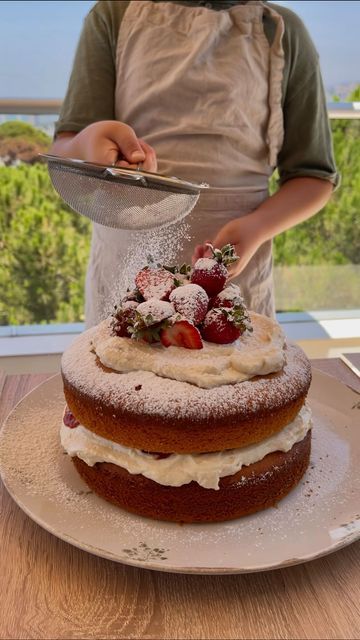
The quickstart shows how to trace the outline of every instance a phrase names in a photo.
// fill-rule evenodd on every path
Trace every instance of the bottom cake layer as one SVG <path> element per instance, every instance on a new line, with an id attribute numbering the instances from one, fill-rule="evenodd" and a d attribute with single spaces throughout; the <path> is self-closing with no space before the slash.
<path id="1" fill-rule="evenodd" d="M 268 454 L 261 460 L 248 466 L 244 466 L 234 475 L 221 478 L 219 490 L 205 489 L 194 481 L 178 487 L 162 485 L 139 474 L 133 475 L 122 468 L 111 463 L 98 463 L 91 467 L 77 457 L 72 458 L 76 469 L 92 490 L 106 500 L 130 512 L 153 519 L 187 523 L 224 521 L 238 518 L 275 505 L 297 485 L 308 467 L 311 447 L 311 430 L 303 440 L 297 443 L 286 453 L 278 451 Z"/>

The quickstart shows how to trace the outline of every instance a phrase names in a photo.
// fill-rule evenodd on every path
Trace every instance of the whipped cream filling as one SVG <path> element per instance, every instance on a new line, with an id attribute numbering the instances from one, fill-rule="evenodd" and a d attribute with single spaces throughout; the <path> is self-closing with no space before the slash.
<path id="1" fill-rule="evenodd" d="M 126 372 L 142 370 L 149 371 L 160 376 L 184 382 L 188 382 L 203 388 L 214 388 L 222 385 L 238 383 L 259 375 L 265 375 L 281 370 L 286 362 L 284 349 L 285 337 L 278 323 L 267 317 L 251 312 L 250 316 L 253 328 L 253 333 L 246 332 L 234 343 L 221 345 L 204 341 L 202 349 L 194 350 L 173 346 L 167 348 L 160 344 L 150 345 L 144 342 L 122 337 L 110 336 L 109 320 L 102 322 L 92 341 L 93 349 L 103 365 L 115 371 Z"/>
<path id="2" fill-rule="evenodd" d="M 157 459 L 155 455 L 149 454 L 137 449 L 128 448 L 97 435 L 80 425 L 74 428 L 70 428 L 62 424 L 60 432 L 61 442 L 66 452 L 71 456 L 77 456 L 90 466 L 103 462 L 109 462 L 124 468 L 131 474 L 140 474 L 162 485 L 173 486 L 181 486 L 195 480 L 201 487 L 218 490 L 220 478 L 234 474 L 242 468 L 263 459 L 267 454 L 277 451 L 288 452 L 294 444 L 301 441 L 312 426 L 311 411 L 305 404 L 295 419 L 278 433 L 259 443 L 239 449 L 226 450 L 221 452 L 198 454 L 172 454 L 168 457 L 163 459 Z"/>

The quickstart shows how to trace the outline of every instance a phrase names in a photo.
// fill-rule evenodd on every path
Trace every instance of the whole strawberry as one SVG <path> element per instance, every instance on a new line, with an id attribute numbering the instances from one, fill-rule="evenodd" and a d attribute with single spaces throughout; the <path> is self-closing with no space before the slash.
<path id="1" fill-rule="evenodd" d="M 232 309 L 226 308 L 212 308 L 207 314 L 201 329 L 201 334 L 205 341 L 221 344 L 228 344 L 233 342 L 239 338 L 246 330 L 252 331 L 248 316 L 244 307 L 237 307 Z"/>
<path id="2" fill-rule="evenodd" d="M 209 308 L 223 308 L 221 307 L 230 308 L 236 307 L 244 304 L 244 300 L 241 294 L 240 288 L 236 284 L 231 283 L 224 289 L 220 293 L 210 300 Z"/>
<path id="3" fill-rule="evenodd" d="M 202 287 L 210 297 L 216 296 L 223 288 L 228 277 L 228 273 L 227 266 L 234 262 L 238 259 L 234 252 L 234 248 L 231 244 L 226 245 L 221 249 L 215 249 L 209 243 L 208 247 L 212 250 L 212 258 L 201 258 L 195 263 L 194 268 L 191 274 L 191 282 Z"/>
<path id="4" fill-rule="evenodd" d="M 146 326 L 151 326 L 155 324 L 159 323 L 175 314 L 175 308 L 170 302 L 159 300 L 155 298 L 152 298 L 147 301 L 140 303 L 137 307 L 137 314 L 141 315 Z"/>
<path id="5" fill-rule="evenodd" d="M 196 284 L 190 283 L 178 287 L 171 292 L 169 300 L 173 304 L 176 311 L 195 325 L 201 323 L 205 318 L 208 308 L 209 299 L 207 293 L 203 288 Z"/>
<path id="6" fill-rule="evenodd" d="M 134 318 L 132 321 L 132 326 L 128 329 L 131 339 L 142 340 L 150 344 L 155 343 L 160 341 L 160 333 L 164 323 L 169 318 L 174 314 L 175 310 L 171 303 L 154 298 L 152 298 L 138 305 L 138 306 L 134 313 Z"/>

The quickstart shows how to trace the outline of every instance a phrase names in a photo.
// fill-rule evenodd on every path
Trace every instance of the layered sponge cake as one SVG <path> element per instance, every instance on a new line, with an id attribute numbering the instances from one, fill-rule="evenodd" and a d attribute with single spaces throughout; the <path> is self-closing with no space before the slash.
<path id="1" fill-rule="evenodd" d="M 131 512 L 151 518 L 181 522 L 210 522 L 234 519 L 277 504 L 300 480 L 308 466 L 311 442 L 311 415 L 305 401 L 311 379 L 310 363 L 300 348 L 286 343 L 280 327 L 274 320 L 246 310 L 238 287 L 218 278 L 218 285 L 208 285 L 206 278 L 215 264 L 225 267 L 229 249 L 225 248 L 211 258 L 199 260 L 192 271 L 152 265 L 140 271 L 136 279 L 136 288 L 126 296 L 110 318 L 81 335 L 63 355 L 62 374 L 67 405 L 61 430 L 62 444 L 89 487 L 105 499 Z"/>

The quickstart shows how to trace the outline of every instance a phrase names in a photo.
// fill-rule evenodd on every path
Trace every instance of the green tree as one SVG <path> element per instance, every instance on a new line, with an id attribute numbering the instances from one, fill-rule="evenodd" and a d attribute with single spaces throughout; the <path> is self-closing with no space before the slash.
<path id="1" fill-rule="evenodd" d="M 0 157 L 5 165 L 12 165 L 18 161 L 31 163 L 40 162 L 39 154 L 46 152 L 50 146 L 51 138 L 44 132 L 27 123 L 19 121 L 9 121 L 0 125 Z"/>
<path id="2" fill-rule="evenodd" d="M 0 267 L 0 324 L 19 324 L 49 322 L 75 322 L 83 319 L 84 281 L 89 250 L 90 232 L 90 224 L 88 220 L 72 212 L 56 195 L 51 185 L 45 164 L 29 165 L 23 164 L 17 167 L 0 167 L 0 250 L 1 254 Z"/>
<path id="3" fill-rule="evenodd" d="M 32 142 L 49 147 L 51 140 L 50 136 L 42 130 L 38 129 L 27 123 L 20 121 L 8 121 L 0 124 L 0 141 L 10 138 L 14 139 L 19 138 L 24 141 L 28 142 Z"/>

